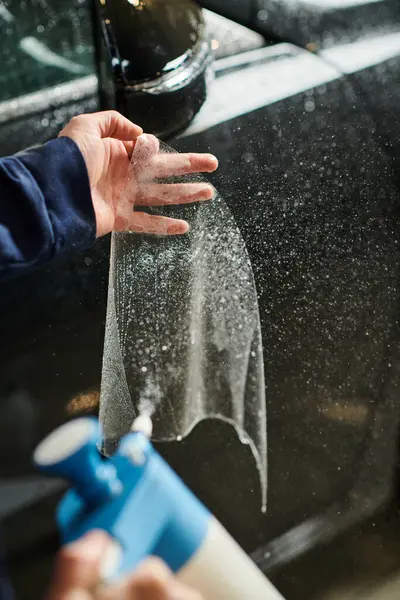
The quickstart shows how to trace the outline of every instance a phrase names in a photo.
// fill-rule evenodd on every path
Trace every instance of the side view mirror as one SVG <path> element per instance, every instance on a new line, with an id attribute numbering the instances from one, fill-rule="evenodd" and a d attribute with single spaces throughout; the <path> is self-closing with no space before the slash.
<path id="1" fill-rule="evenodd" d="M 146 130 L 162 138 L 166 138 L 184 129 L 200 109 L 206 97 L 206 86 L 212 60 L 212 51 L 201 9 L 193 0 L 113 0 L 95 0 L 95 20 L 101 102 L 104 109 L 116 109 L 132 120 L 138 122 Z"/>

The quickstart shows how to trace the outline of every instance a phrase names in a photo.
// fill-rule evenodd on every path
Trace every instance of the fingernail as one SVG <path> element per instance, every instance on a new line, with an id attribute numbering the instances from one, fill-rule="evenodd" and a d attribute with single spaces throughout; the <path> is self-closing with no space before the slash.
<path id="1" fill-rule="evenodd" d="M 215 199 L 217 195 L 217 191 L 214 186 L 210 186 L 212 192 L 211 199 L 213 200 Z"/>
<path id="2" fill-rule="evenodd" d="M 211 154 L 209 155 L 210 161 L 211 159 L 215 166 L 216 169 L 218 167 L 219 163 L 218 159 L 213 155 Z"/>
<path id="3" fill-rule="evenodd" d="M 204 199 L 212 199 L 214 194 L 214 192 L 212 186 L 208 185 L 207 185 L 200 190 L 200 192 L 199 196 Z M 192 196 L 196 197 L 196 193 Z"/>
<path id="4" fill-rule="evenodd" d="M 139 150 L 143 151 L 150 156 L 158 153 L 159 149 L 159 142 L 157 138 L 152 134 L 142 133 L 137 140 L 137 148 L 134 149 L 139 151 Z"/>
<path id="5" fill-rule="evenodd" d="M 189 224 L 183 221 L 182 222 L 171 225 L 167 228 L 167 234 L 171 235 L 182 234 L 187 233 L 189 230 Z"/>
<path id="6" fill-rule="evenodd" d="M 122 216 L 118 216 L 115 220 L 114 226 L 114 230 L 119 232 L 123 232 L 127 230 L 128 228 L 129 222 L 127 218 Z"/>

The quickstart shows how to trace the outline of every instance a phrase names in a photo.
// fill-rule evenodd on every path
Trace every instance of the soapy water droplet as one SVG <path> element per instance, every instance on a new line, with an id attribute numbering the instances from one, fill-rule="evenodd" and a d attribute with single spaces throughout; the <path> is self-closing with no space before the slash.
<path id="1" fill-rule="evenodd" d="M 307 99 L 304 104 L 305 111 L 308 112 L 313 112 L 315 109 L 315 101 L 312 99 Z"/>

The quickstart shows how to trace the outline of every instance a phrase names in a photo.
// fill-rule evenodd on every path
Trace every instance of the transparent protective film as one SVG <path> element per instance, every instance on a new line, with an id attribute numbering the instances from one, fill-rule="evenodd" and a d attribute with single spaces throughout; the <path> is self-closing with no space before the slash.
<path id="1" fill-rule="evenodd" d="M 191 230 L 185 235 L 154 235 L 125 232 L 112 234 L 112 242 L 107 315 L 100 406 L 100 418 L 104 433 L 104 453 L 113 453 L 119 438 L 128 432 L 135 417 L 142 412 L 151 415 L 154 428 L 153 439 L 157 441 L 180 440 L 201 420 L 210 417 L 226 420 L 234 426 L 242 442 L 250 444 L 259 467 L 265 508 L 267 460 L 265 387 L 262 346 L 257 296 L 251 265 L 242 236 L 228 208 L 221 197 L 216 192 L 213 200 L 157 209 L 157 214 L 187 220 Z M 122 210 L 132 211 L 132 197 L 138 197 L 140 186 L 156 185 L 176 184 L 184 180 L 175 177 L 169 181 L 157 179 L 157 169 L 137 167 L 144 162 L 134 150 L 128 179 L 123 194 Z M 191 175 L 183 177 L 186 183 L 203 183 L 205 178 Z M 160 162 L 160 155 L 174 152 L 163 143 L 156 159 Z"/>

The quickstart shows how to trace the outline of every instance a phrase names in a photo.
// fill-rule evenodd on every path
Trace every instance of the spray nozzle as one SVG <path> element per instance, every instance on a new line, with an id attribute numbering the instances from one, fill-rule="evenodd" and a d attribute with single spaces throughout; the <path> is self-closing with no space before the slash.
<path id="1" fill-rule="evenodd" d="M 141 433 L 149 439 L 151 439 L 153 428 L 152 420 L 150 416 L 145 414 L 141 414 L 135 419 L 132 424 L 131 431 L 137 433 Z"/>

